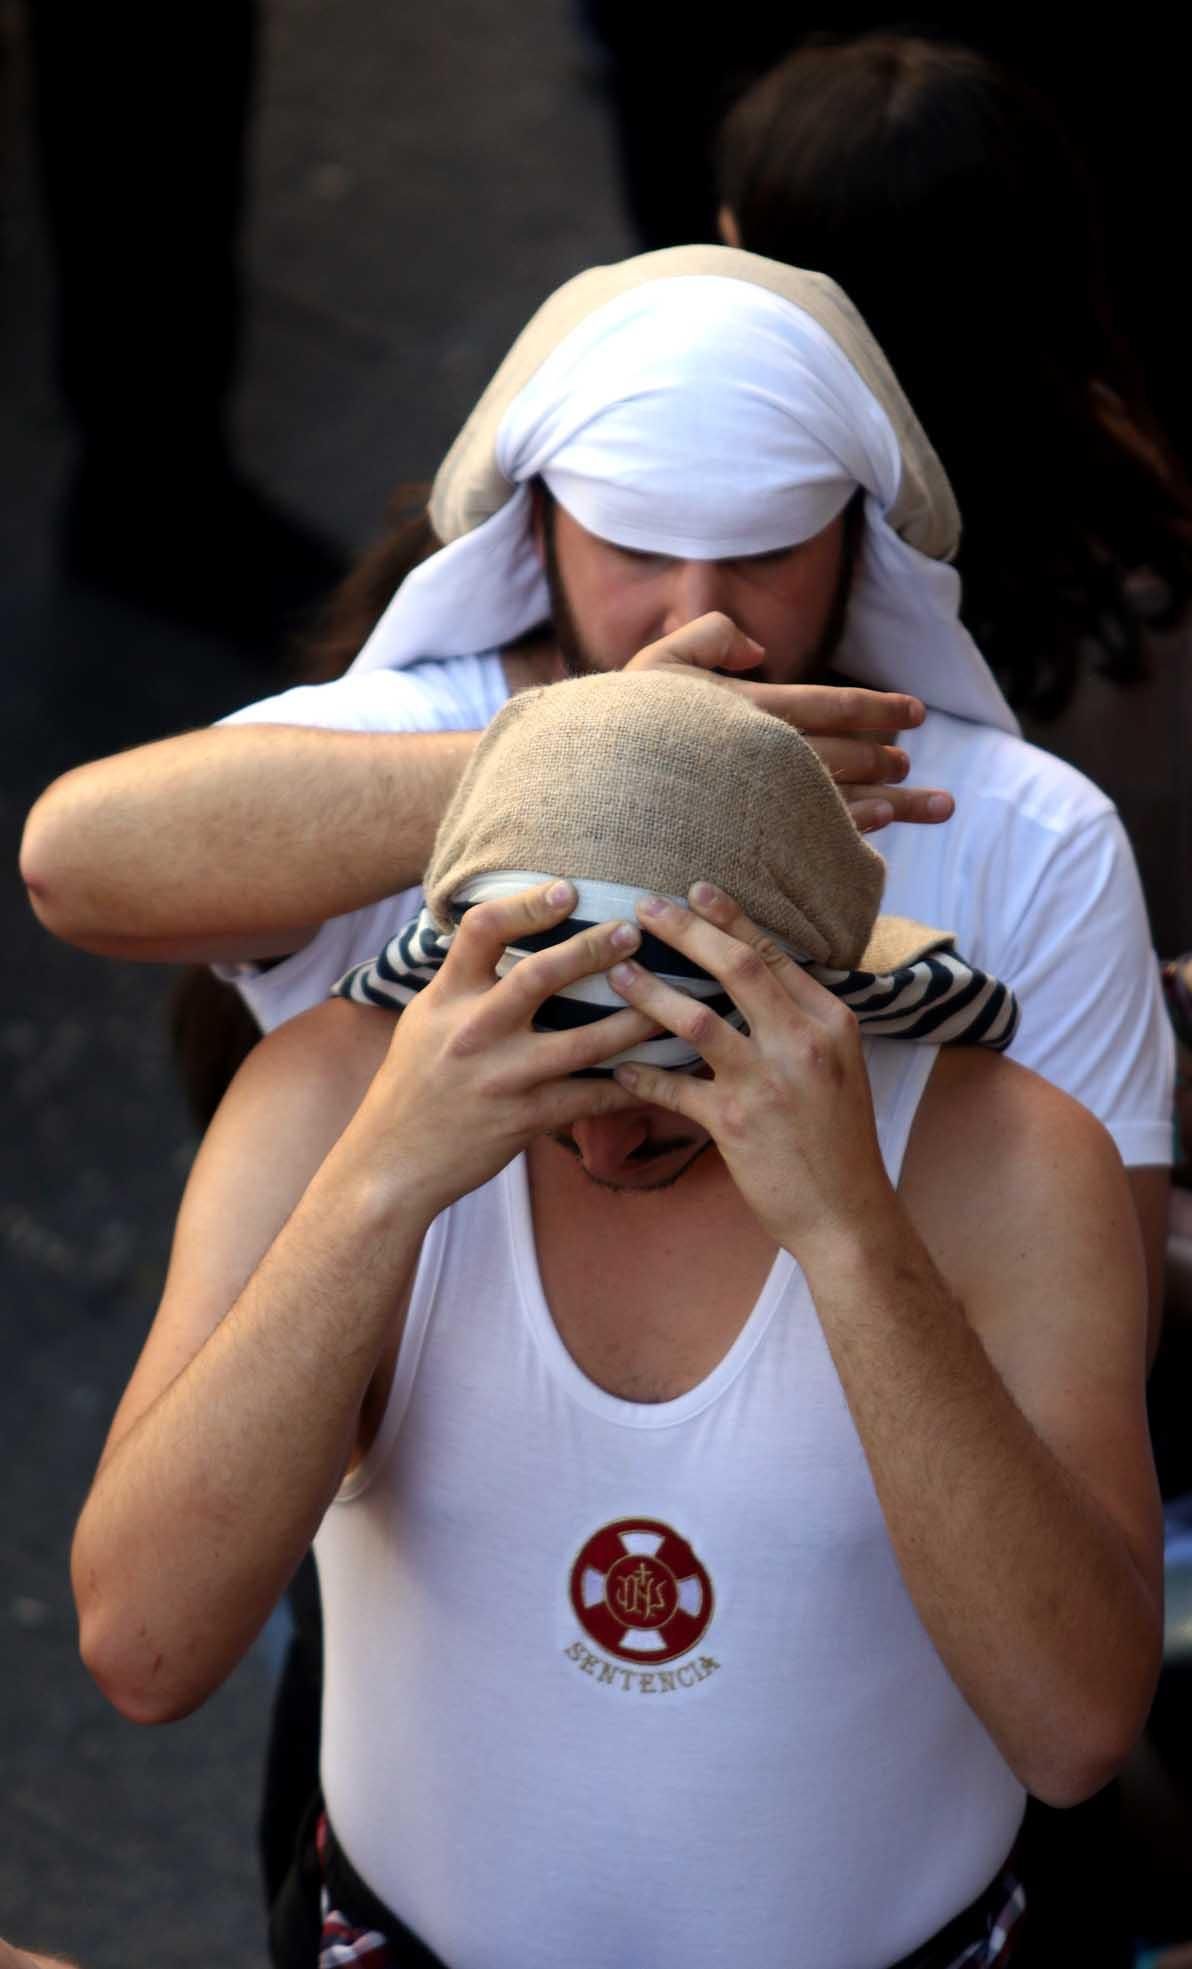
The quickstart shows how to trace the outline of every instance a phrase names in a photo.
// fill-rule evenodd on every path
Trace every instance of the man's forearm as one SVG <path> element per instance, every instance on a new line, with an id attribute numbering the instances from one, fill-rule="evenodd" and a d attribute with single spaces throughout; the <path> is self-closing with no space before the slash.
<path id="1" fill-rule="evenodd" d="M 274 956 L 300 946 L 326 918 L 366 905 L 419 882 L 441 816 L 475 744 L 475 734 L 368 734 L 265 725 L 216 728 L 183 735 L 78 768 L 53 784 L 30 813 L 22 849 L 22 870 L 36 915 L 54 934 L 99 954 L 161 962 Z"/>
<path id="2" fill-rule="evenodd" d="M 113 1703 L 136 1721 L 168 1721 L 195 1708 L 230 1672 L 257 1634 L 310 1542 L 350 1459 L 365 1393 L 396 1331 L 395 1321 L 431 1214 L 395 1183 L 378 1183 L 368 1160 L 343 1138 L 229 1313 L 185 1369 L 106 1455 L 80 1519 L 71 1559 L 84 1659 Z"/>
<path id="3" fill-rule="evenodd" d="M 1013 1400 L 982 1344 L 912 1228 L 900 1212 L 891 1225 L 820 1262 L 804 1257 L 811 1290 L 869 1465 L 904 1582 L 948 1670 L 1028 1788 L 1054 1803 L 1072 1803 L 1109 1777 L 1145 1718 L 1157 1666 L 1159 1624 L 1154 1594 L 1142 1575 L 1123 1531 L 1061 1464 Z"/>

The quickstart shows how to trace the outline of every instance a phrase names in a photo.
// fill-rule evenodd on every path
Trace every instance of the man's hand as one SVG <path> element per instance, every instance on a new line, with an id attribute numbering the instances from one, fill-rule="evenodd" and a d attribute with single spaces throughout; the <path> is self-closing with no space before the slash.
<path id="1" fill-rule="evenodd" d="M 611 983 L 633 1006 L 694 1047 L 715 1075 L 709 1080 L 634 1065 L 617 1068 L 616 1079 L 640 1098 L 688 1117 L 711 1134 L 742 1196 L 774 1240 L 800 1256 L 809 1237 L 830 1238 L 897 1206 L 878 1145 L 871 1097 L 857 1023 L 848 1008 L 817 984 L 730 900 L 705 882 L 692 889 L 690 910 L 655 897 L 638 906 L 649 931 L 715 976 L 749 1023 L 749 1034 L 736 1031 L 706 1005 L 663 983 L 636 964 L 621 962 L 610 972 Z"/>
<path id="2" fill-rule="evenodd" d="M 403 1011 L 384 1062 L 353 1125 L 352 1135 L 366 1140 L 378 1171 L 398 1170 L 432 1214 L 489 1180 L 536 1136 L 565 1128 L 575 1120 L 632 1107 L 634 1098 L 609 1078 L 571 1079 L 641 1041 L 656 1029 L 648 1017 L 629 1009 L 563 1033 L 534 1032 L 533 1019 L 545 1000 L 569 984 L 605 971 L 641 943 L 637 926 L 625 922 L 600 924 L 521 960 L 499 981 L 494 973 L 506 946 L 562 923 L 575 905 L 575 892 L 568 882 L 557 882 L 468 909 L 438 977 Z"/>
<path id="3" fill-rule="evenodd" d="M 893 821 L 936 823 L 949 819 L 955 807 L 951 795 L 939 789 L 905 788 L 900 785 L 910 767 L 907 755 L 890 742 L 899 730 L 920 726 L 926 713 L 921 701 L 909 695 L 814 684 L 777 684 L 720 675 L 723 671 L 751 671 L 763 663 L 765 652 L 723 613 L 709 613 L 637 653 L 625 670 L 696 668 L 716 675 L 717 681 L 745 695 L 761 709 L 790 723 L 806 737 L 839 787 L 860 833 L 874 832 Z"/>

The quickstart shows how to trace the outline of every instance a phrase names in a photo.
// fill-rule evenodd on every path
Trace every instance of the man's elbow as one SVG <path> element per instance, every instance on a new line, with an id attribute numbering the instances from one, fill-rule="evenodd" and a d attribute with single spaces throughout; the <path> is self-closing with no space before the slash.
<path id="1" fill-rule="evenodd" d="M 41 924 L 52 934 L 67 942 L 83 941 L 88 926 L 79 906 L 78 882 L 72 881 L 71 859 L 67 851 L 69 824 L 60 811 L 64 803 L 59 794 L 66 781 L 56 781 L 32 808 L 25 825 L 19 856 L 20 871 L 32 909 Z"/>
<path id="2" fill-rule="evenodd" d="M 1160 1649 L 1156 1645 L 1152 1667 L 1150 1660 L 1131 1687 L 1116 1691 L 1113 1699 L 1098 1705 L 1092 1703 L 1070 1720 L 1063 1737 L 1040 1733 L 1031 1755 L 1020 1762 L 1017 1773 L 1028 1790 L 1043 1803 L 1063 1810 L 1081 1804 L 1109 1784 L 1124 1767 L 1141 1736 L 1153 1698 L 1160 1662 Z"/>
<path id="3" fill-rule="evenodd" d="M 80 1576 L 79 1555 L 76 1549 L 74 1563 L 79 1653 L 84 1666 L 106 1700 L 128 1721 L 141 1725 L 156 1725 L 180 1720 L 198 1708 L 212 1689 L 189 1682 L 170 1667 L 165 1646 L 152 1634 L 148 1617 L 134 1611 L 103 1591 L 100 1581 L 92 1574 L 85 1582 Z"/>
<path id="4" fill-rule="evenodd" d="M 1111 1753 L 1094 1754 L 1084 1745 L 1066 1758 L 1048 1759 L 1019 1773 L 1026 1787 L 1041 1803 L 1059 1809 L 1070 1809 L 1085 1802 L 1111 1782 L 1124 1765 L 1133 1746 L 1132 1742 L 1117 1746 Z"/>

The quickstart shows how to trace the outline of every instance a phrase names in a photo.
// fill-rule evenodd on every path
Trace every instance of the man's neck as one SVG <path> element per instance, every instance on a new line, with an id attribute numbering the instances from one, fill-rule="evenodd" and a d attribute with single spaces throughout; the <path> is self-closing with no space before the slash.
<path id="1" fill-rule="evenodd" d="M 530 1196 L 538 1269 L 548 1307 L 565 1346 L 591 1381 L 622 1399 L 651 1402 L 675 1399 L 705 1378 L 733 1344 L 764 1287 L 775 1258 L 775 1247 L 745 1204 L 714 1147 L 698 1157 L 675 1183 L 654 1190 L 619 1192 L 594 1184 L 568 1153 L 551 1140 L 539 1140 L 528 1152 Z"/>

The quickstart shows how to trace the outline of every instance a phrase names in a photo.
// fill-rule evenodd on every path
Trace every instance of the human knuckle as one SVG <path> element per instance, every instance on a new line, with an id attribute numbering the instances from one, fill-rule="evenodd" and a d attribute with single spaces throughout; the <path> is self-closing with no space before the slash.
<path id="1" fill-rule="evenodd" d="M 444 1055 L 447 1061 L 467 1062 L 475 1059 L 482 1050 L 482 1040 L 470 1021 L 465 1020 L 453 1026 L 446 1035 L 443 1045 Z"/>
<path id="2" fill-rule="evenodd" d="M 847 1045 L 856 1042 L 859 1032 L 859 1024 L 856 1014 L 849 1006 L 839 999 L 833 999 L 824 1012 L 825 1022 L 841 1042 Z"/>
<path id="3" fill-rule="evenodd" d="M 716 1016 L 707 1006 L 693 1003 L 683 1016 L 684 1036 L 699 1048 L 711 1040 L 717 1021 Z"/>
<path id="4" fill-rule="evenodd" d="M 737 944 L 725 961 L 725 973 L 730 985 L 748 986 L 757 982 L 766 972 L 767 964 L 753 945 Z"/>
<path id="5" fill-rule="evenodd" d="M 502 905 L 494 901 L 474 905 L 463 913 L 457 933 L 458 941 L 467 948 L 483 944 L 502 934 L 504 929 L 504 917 Z"/>
<path id="6" fill-rule="evenodd" d="M 756 1114 L 756 1109 L 752 1101 L 747 1102 L 739 1094 L 729 1094 L 724 1099 L 721 1110 L 720 1130 L 729 1139 L 738 1139 L 747 1133 Z"/>
<path id="7" fill-rule="evenodd" d="M 523 1010 L 531 1006 L 549 994 L 554 982 L 554 966 L 549 955 L 524 958 L 512 965 L 504 976 L 510 995 Z"/>

